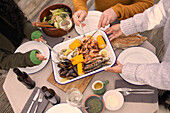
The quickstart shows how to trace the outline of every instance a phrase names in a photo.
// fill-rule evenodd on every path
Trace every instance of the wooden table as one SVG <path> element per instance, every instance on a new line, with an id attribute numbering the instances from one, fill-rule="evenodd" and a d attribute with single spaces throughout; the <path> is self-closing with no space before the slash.
<path id="1" fill-rule="evenodd" d="M 7 75 L 6 79 L 3 85 L 3 88 L 15 113 L 20 113 L 22 110 L 24 106 L 27 101 L 33 90 L 29 90 L 17 80 L 17 77 L 13 72 L 11 68 Z M 36 82 L 36 86 L 41 88 L 44 85 L 55 90 L 55 91 L 61 98 L 61 103 L 66 102 L 66 96 L 65 92 L 64 92 L 47 81 L 47 79 L 52 72 L 52 68 L 51 61 L 49 61 L 47 65 L 40 71 L 39 72 L 32 75 L 31 76 L 32 79 Z M 119 110 L 112 112 L 106 109 L 105 109 L 104 113 L 153 113 L 157 111 L 158 111 L 158 103 L 141 103 L 129 102 L 125 102 L 122 108 Z M 96 74 L 86 89 L 83 94 L 83 98 L 85 98 L 89 95 L 93 94 L 92 90 L 91 89 L 92 83 L 96 80 L 100 80 L 104 81 L 105 80 L 109 80 L 110 83 L 107 86 L 107 90 L 114 89 L 115 80 L 123 79 L 116 73 L 105 72 L 101 72 L 97 74 Z M 155 52 L 155 48 L 148 42 L 147 41 L 141 45 L 149 49 L 154 52 Z M 78 36 L 74 29 L 69 34 L 73 37 Z M 51 107 L 53 106 L 50 104 L 49 103 L 45 111 Z M 117 49 L 116 54 L 119 54 L 120 50 L 118 50 Z M 48 37 L 44 37 L 47 41 L 48 43 Z M 66 40 L 66 36 L 62 37 Z"/>

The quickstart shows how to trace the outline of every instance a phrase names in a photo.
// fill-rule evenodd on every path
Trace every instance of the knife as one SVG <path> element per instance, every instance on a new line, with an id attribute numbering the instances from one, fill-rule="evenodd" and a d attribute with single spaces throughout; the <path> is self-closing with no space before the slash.
<path id="1" fill-rule="evenodd" d="M 121 91 L 140 91 L 151 92 L 149 91 L 154 92 L 154 90 L 150 89 L 137 89 L 125 88 L 118 88 L 114 90 Z"/>
<path id="2" fill-rule="evenodd" d="M 40 89 L 38 89 L 35 95 L 29 108 L 27 111 L 27 113 L 30 113 L 30 111 L 34 103 L 38 97 L 40 93 Z"/>

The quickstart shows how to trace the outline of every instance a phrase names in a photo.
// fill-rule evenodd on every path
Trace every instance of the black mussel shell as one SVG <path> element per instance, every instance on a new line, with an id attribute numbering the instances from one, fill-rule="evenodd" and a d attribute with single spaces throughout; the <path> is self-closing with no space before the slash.
<path id="1" fill-rule="evenodd" d="M 60 62 L 60 64 L 59 62 L 57 66 L 61 68 L 65 68 L 66 66 L 66 65 Z"/>
<path id="2" fill-rule="evenodd" d="M 60 74 L 64 69 L 65 68 L 59 68 L 61 69 L 57 72 Z"/>
<path id="3" fill-rule="evenodd" d="M 68 59 L 64 59 L 64 62 L 68 64 L 72 63 L 70 62 L 72 61 Z"/>
<path id="4" fill-rule="evenodd" d="M 61 76 L 59 77 L 66 78 L 67 73 L 68 71 L 67 70 L 63 70 L 59 75 Z"/>
<path id="5" fill-rule="evenodd" d="M 70 76 L 74 77 L 74 78 L 78 76 L 76 73 L 70 73 Z"/>

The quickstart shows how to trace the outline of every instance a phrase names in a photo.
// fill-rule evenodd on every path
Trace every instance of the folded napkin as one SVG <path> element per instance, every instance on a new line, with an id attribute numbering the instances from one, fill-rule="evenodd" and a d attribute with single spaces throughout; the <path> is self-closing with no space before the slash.
<path id="1" fill-rule="evenodd" d="M 36 87 L 29 98 L 24 107 L 21 113 L 26 113 L 27 112 L 29 108 L 36 93 L 38 89 L 39 89 L 41 88 Z M 48 103 L 48 101 L 44 96 L 43 99 L 41 103 L 39 105 L 37 109 L 37 112 L 35 113 L 42 113 L 46 107 Z M 34 113 L 35 108 L 38 103 L 38 97 L 37 99 L 34 103 L 30 111 L 30 113 Z M 43 93 L 41 90 L 40 91 L 40 93 Z"/>
<path id="2" fill-rule="evenodd" d="M 154 91 L 154 93 L 152 94 L 132 94 L 125 96 L 124 97 L 125 102 L 136 102 L 151 103 L 156 103 L 158 100 L 158 91 L 157 89 L 147 85 L 134 85 L 127 82 L 123 80 L 116 80 L 115 85 L 115 89 L 118 88 L 125 88 L 140 89 L 153 89 Z"/>
<path id="3" fill-rule="evenodd" d="M 62 37 L 53 37 L 47 36 L 42 30 L 43 37 L 45 41 L 46 39 L 47 43 L 48 44 L 52 47 L 56 46 L 55 45 L 60 43 L 64 41 L 64 38 Z"/>

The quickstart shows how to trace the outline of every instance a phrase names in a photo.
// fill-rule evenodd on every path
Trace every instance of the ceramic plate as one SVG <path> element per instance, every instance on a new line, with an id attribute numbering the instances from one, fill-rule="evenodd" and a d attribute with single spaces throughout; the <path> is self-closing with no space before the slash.
<path id="1" fill-rule="evenodd" d="M 39 50 L 42 54 L 43 55 L 48 59 L 46 60 L 44 60 L 41 64 L 36 66 L 23 68 L 18 68 L 22 71 L 24 71 L 28 74 L 32 74 L 35 73 L 39 71 L 43 68 L 45 67 L 48 62 L 50 56 L 50 52 L 48 48 L 43 44 L 39 42 L 35 41 L 30 41 L 25 43 L 24 43 L 20 46 L 19 46 L 15 52 L 16 53 L 18 52 L 25 53 L 34 49 L 35 49 Z"/>
<path id="2" fill-rule="evenodd" d="M 122 51 L 118 57 L 119 62 L 122 64 L 130 63 L 143 64 L 158 63 L 159 63 L 159 61 L 155 54 L 153 53 L 149 50 L 142 47 L 132 47 L 127 49 L 126 48 L 123 52 Z M 125 79 L 123 74 L 120 74 L 127 82 L 138 85 L 145 85 L 140 83 L 139 82 Z"/>
<path id="3" fill-rule="evenodd" d="M 83 27 L 85 33 L 87 33 L 96 29 L 97 29 L 98 24 L 101 16 L 102 14 L 102 12 L 98 11 L 88 11 L 88 14 L 84 21 L 81 23 L 85 23 L 87 25 Z M 75 25 L 75 30 L 76 30 L 78 34 L 82 34 L 83 33 L 80 27 Z M 110 25 L 109 25 L 104 28 L 100 28 L 103 30 L 107 30 L 105 29 L 109 28 Z"/>
<path id="4" fill-rule="evenodd" d="M 93 36 L 95 40 L 96 40 L 96 39 L 98 35 L 102 35 L 106 43 L 106 45 L 105 49 L 108 50 L 109 54 L 109 56 L 111 64 L 109 65 L 103 66 L 103 67 L 96 70 L 88 73 L 81 76 L 79 76 L 70 80 L 64 81 L 66 82 L 61 82 L 60 80 L 62 79 L 59 74 L 58 72 L 60 68 L 53 62 L 52 63 L 53 70 L 54 76 L 55 81 L 60 84 L 66 84 L 77 80 L 91 75 L 98 73 L 102 71 L 104 71 L 105 68 L 113 66 L 116 60 L 116 58 L 115 53 L 107 36 L 103 30 L 100 30 Z M 77 37 L 76 37 L 66 41 L 58 44 L 53 47 L 53 49 L 57 51 L 58 52 L 59 52 L 63 49 L 68 49 L 70 44 L 77 39 L 82 40 L 83 36 L 82 35 Z M 52 52 L 51 51 L 51 56 L 52 60 L 57 61 L 55 62 L 60 62 L 57 59 L 56 54 Z M 86 33 L 86 36 L 92 35 L 96 30 L 95 30 L 93 31 L 92 31 L 88 33 Z"/>
<path id="5" fill-rule="evenodd" d="M 59 104 L 54 106 L 49 109 L 48 109 L 46 113 L 82 113 L 81 110 L 76 107 L 73 107 L 69 105 L 66 103 L 61 103 L 63 104 Z"/>

